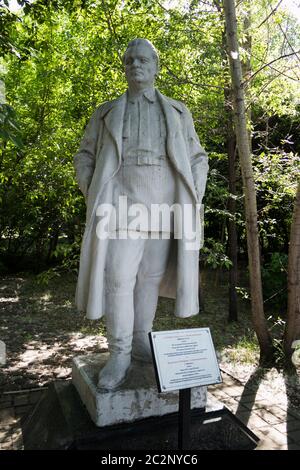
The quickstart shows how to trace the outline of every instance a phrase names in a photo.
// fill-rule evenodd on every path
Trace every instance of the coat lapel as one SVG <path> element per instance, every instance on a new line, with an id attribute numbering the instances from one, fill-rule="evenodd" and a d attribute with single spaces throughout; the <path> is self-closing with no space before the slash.
<path id="1" fill-rule="evenodd" d="M 125 110 L 126 103 L 127 97 L 125 92 L 124 94 L 114 101 L 111 106 L 106 112 L 104 119 L 106 127 L 110 133 L 113 139 L 115 140 L 118 153 L 119 162 L 121 161 L 122 149 L 122 140 L 123 122 Z"/>
<path id="2" fill-rule="evenodd" d="M 166 120 L 167 128 L 167 132 L 168 138 L 172 140 L 178 131 L 180 127 L 180 118 L 178 114 L 178 110 L 181 114 L 182 110 L 178 107 L 176 112 L 174 108 L 170 103 L 169 100 L 157 90 L 156 91 L 156 92 L 163 110 Z"/>
<path id="3" fill-rule="evenodd" d="M 184 138 L 183 131 L 181 119 L 180 114 L 184 112 L 179 103 L 174 102 L 163 95 L 157 90 L 156 91 L 166 119 L 167 133 L 167 145 L 168 155 L 177 170 L 181 175 L 190 189 L 195 199 L 197 199 L 195 191 L 193 178 L 190 163 L 190 159 L 187 148 L 187 144 Z"/>
<path id="4" fill-rule="evenodd" d="M 189 156 L 187 152 L 186 143 L 184 139 L 181 119 L 180 115 L 183 111 L 179 104 L 170 100 L 166 97 L 156 90 L 157 95 L 165 116 L 167 129 L 167 143 L 168 155 L 177 170 L 183 177 L 196 199 L 193 179 L 190 166 Z M 127 100 L 127 93 L 125 93 L 113 102 L 109 103 L 109 107 L 104 110 L 104 121 L 107 129 L 115 141 L 118 154 L 119 164 L 121 164 L 122 148 L 122 138 L 124 114 Z"/>

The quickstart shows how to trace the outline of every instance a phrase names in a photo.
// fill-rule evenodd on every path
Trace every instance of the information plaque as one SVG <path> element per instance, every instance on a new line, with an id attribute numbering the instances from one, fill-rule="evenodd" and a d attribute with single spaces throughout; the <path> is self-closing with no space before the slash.
<path id="1" fill-rule="evenodd" d="M 191 329 L 185 329 L 154 332 L 149 333 L 150 341 L 153 353 L 159 391 L 164 392 L 214 384 L 222 382 L 221 375 L 215 351 L 209 328 L 193 328 Z"/>

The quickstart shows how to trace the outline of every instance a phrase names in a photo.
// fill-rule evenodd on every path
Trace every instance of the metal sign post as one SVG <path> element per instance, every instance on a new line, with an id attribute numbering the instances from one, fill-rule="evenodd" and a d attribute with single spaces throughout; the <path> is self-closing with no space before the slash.
<path id="1" fill-rule="evenodd" d="M 190 433 L 191 425 L 191 388 L 186 388 L 188 389 L 183 389 L 179 390 L 179 418 L 178 441 L 178 446 L 179 450 L 190 450 L 191 437 Z"/>

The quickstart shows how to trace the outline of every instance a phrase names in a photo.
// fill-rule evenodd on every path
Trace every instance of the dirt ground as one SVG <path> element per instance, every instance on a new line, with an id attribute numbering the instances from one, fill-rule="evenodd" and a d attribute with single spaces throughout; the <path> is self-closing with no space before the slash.
<path id="1" fill-rule="evenodd" d="M 76 312 L 73 302 L 75 287 L 75 278 L 70 276 L 51 281 L 51 286 L 40 285 L 33 276 L 4 277 L 0 281 L 0 339 L 6 343 L 7 357 L 7 364 L 0 368 L 0 391 L 8 391 L 39 387 L 43 386 L 55 379 L 62 379 L 70 377 L 71 369 L 71 363 L 73 356 L 106 348 L 106 339 L 100 334 L 104 327 L 100 321 L 90 322 Z"/>
<path id="2" fill-rule="evenodd" d="M 75 275 L 67 275 L 53 279 L 47 285 L 39 283 L 36 276 L 22 274 L 18 276 L 7 276 L 0 278 L 0 340 L 5 342 L 7 350 L 7 364 L 0 367 L 0 392 L 27 389 L 45 386 L 53 380 L 70 378 L 72 358 L 78 355 L 107 349 L 104 324 L 102 320 L 90 321 L 77 313 L 73 302 L 76 283 Z M 219 285 L 217 289 L 212 287 L 210 282 L 208 289 L 204 278 L 203 286 L 206 292 L 204 313 L 190 319 L 176 319 L 173 315 L 173 301 L 160 298 L 154 329 L 158 330 L 195 327 L 210 326 L 216 349 L 220 351 L 219 358 L 221 367 L 244 383 L 249 381 L 263 385 L 267 394 L 283 394 L 286 400 L 286 389 L 289 390 L 289 399 L 295 407 L 300 407 L 300 392 L 299 377 L 288 377 L 274 369 L 266 371 L 257 369 L 258 349 L 248 349 L 243 347 L 245 341 L 253 335 L 249 311 L 243 306 L 239 324 L 226 324 L 226 285 Z M 250 360 L 245 362 L 245 357 Z"/>
<path id="3" fill-rule="evenodd" d="M 91 321 L 76 312 L 74 301 L 76 282 L 76 276 L 71 274 L 52 279 L 46 284 L 40 282 L 38 276 L 26 274 L 15 276 L 0 277 L 0 339 L 6 344 L 7 356 L 6 366 L 0 366 L 0 391 L 11 391 L 39 387 L 46 385 L 53 380 L 69 378 L 71 374 L 71 363 L 74 356 L 107 349 L 104 324 L 102 320 Z M 181 326 L 172 314 L 172 302 L 162 298 L 158 309 L 160 313 L 159 328 L 163 329 Z"/>

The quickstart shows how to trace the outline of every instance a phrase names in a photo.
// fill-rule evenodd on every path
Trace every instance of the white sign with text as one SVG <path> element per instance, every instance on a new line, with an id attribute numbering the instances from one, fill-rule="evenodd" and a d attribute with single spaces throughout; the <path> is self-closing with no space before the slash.
<path id="1" fill-rule="evenodd" d="M 221 375 L 209 327 L 188 329 L 156 332 L 150 332 L 150 339 L 154 356 L 160 391 L 163 392 L 188 388 L 210 385 L 222 382 Z"/>

